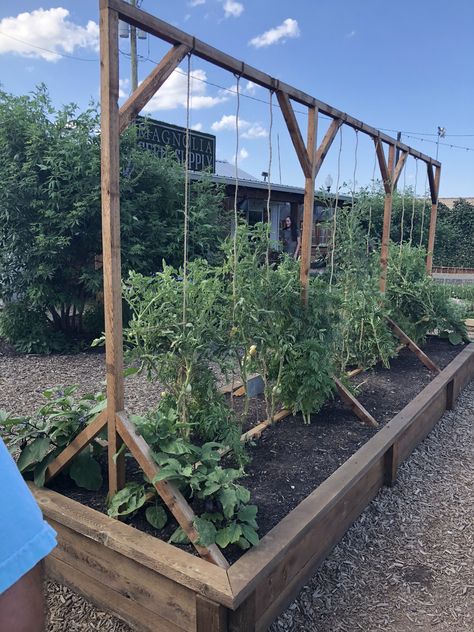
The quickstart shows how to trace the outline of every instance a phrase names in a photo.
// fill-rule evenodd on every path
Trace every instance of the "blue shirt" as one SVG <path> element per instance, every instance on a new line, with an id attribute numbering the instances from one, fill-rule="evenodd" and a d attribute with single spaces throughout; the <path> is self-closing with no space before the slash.
<path id="1" fill-rule="evenodd" d="M 14 461 L 2 440 L 0 438 L 0 594 L 10 587 L 29 571 L 56 546 L 56 533 L 44 520 L 41 512 L 32 494 L 25 483 Z"/>

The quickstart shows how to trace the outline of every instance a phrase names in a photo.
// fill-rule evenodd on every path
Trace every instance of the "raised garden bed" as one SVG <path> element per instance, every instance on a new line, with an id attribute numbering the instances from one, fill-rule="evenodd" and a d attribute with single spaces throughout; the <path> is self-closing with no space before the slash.
<path id="1" fill-rule="evenodd" d="M 265 630 L 285 607 L 383 485 L 394 483 L 397 468 L 428 433 L 446 409 L 451 407 L 460 391 L 474 377 L 474 345 L 470 344 L 408 404 L 273 528 L 265 536 L 258 545 L 225 570 L 80 504 L 51 490 L 38 489 L 34 491 L 46 517 L 59 533 L 59 547 L 47 558 L 47 569 L 50 576 L 68 585 L 98 605 L 109 610 L 141 630 L 166 631 L 191 630 L 199 632 Z"/>

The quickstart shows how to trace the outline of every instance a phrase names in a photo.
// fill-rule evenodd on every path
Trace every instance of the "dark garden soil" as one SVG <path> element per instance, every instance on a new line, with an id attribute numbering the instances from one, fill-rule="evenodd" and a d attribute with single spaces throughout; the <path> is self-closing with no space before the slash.
<path id="1" fill-rule="evenodd" d="M 311 417 L 311 424 L 305 425 L 300 415 L 290 416 L 267 429 L 254 444 L 248 446 L 249 463 L 246 467 L 247 476 L 242 482 L 252 493 L 251 503 L 258 505 L 259 534 L 261 538 L 293 509 L 377 432 L 377 429 L 363 425 L 354 414 L 336 398 Z M 382 426 L 407 405 L 434 377 L 410 351 L 403 349 L 388 369 L 378 366 L 355 377 L 351 381 L 359 390 L 358 399 Z M 89 492 L 73 487 L 69 478 L 59 477 L 50 485 L 53 489 L 100 511 L 106 512 L 105 497 L 107 490 L 107 480 L 99 492 Z M 462 350 L 463 346 L 454 347 L 444 340 L 430 338 L 423 349 L 442 370 Z M 126 521 L 140 529 L 166 540 L 177 526 L 173 519 L 161 533 L 153 529 L 143 517 L 139 515 Z M 255 401 L 251 408 L 256 411 L 254 425 L 265 418 L 265 408 L 263 402 Z M 127 465 L 128 480 L 143 480 L 134 462 L 131 458 Z M 229 548 L 224 551 L 229 562 L 234 562 L 244 552 Z M 186 546 L 186 550 L 193 551 L 192 547 Z M 196 507 L 197 512 L 203 509 Z"/>

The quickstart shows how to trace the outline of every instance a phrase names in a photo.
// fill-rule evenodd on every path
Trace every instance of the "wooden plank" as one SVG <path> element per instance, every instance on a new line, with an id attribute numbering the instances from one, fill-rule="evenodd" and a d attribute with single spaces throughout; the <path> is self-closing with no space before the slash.
<path id="1" fill-rule="evenodd" d="M 383 484 L 383 460 L 379 459 L 351 489 L 335 503 L 329 512 L 316 521 L 296 546 L 292 547 L 268 576 L 255 587 L 257 630 L 266 630 L 268 626 L 288 605 L 309 578 L 343 536 L 349 527 L 377 494 Z"/>
<path id="2" fill-rule="evenodd" d="M 440 373 L 440 369 L 420 348 L 407 334 L 403 332 L 399 326 L 390 318 L 386 318 L 389 325 L 394 333 L 419 359 L 429 370 L 436 373 Z"/>
<path id="3" fill-rule="evenodd" d="M 233 602 L 228 578 L 225 570 L 202 559 L 121 522 L 111 519 L 106 515 L 46 488 L 40 488 L 28 483 L 46 519 L 54 521 L 82 534 L 91 540 L 98 542 L 128 558 L 198 593 L 231 607 Z"/>
<path id="4" fill-rule="evenodd" d="M 107 423 L 107 412 L 104 410 L 76 436 L 74 440 L 51 462 L 46 471 L 45 480 L 46 483 L 61 472 L 72 460 L 75 456 L 97 437 Z"/>
<path id="5" fill-rule="evenodd" d="M 383 186 L 386 194 L 390 194 L 392 190 L 391 181 L 391 174 L 388 168 L 383 145 L 379 137 L 374 139 L 376 154 L 381 174 Z"/>
<path id="6" fill-rule="evenodd" d="M 274 415 L 273 419 L 266 419 L 242 434 L 240 440 L 240 441 L 244 443 L 257 438 L 260 437 L 263 431 L 275 423 L 280 421 L 292 414 L 292 411 L 284 409 Z"/>
<path id="7" fill-rule="evenodd" d="M 454 387 L 454 378 L 449 382 L 448 383 L 446 389 L 446 410 L 452 410 L 454 407 L 455 402 Z"/>
<path id="8" fill-rule="evenodd" d="M 193 544 L 200 555 L 205 559 L 223 568 L 228 568 L 229 565 L 217 545 L 206 547 L 201 546 L 197 543 L 199 536 L 193 525 L 196 515 L 181 493 L 171 481 L 163 481 L 153 482 L 160 470 L 159 466 L 154 462 L 150 448 L 142 436 L 138 435 L 136 429 L 125 413 L 118 413 L 117 418 L 117 428 L 119 433 L 143 471 L 155 488 L 163 501 L 174 516 Z"/>
<path id="9" fill-rule="evenodd" d="M 306 153 L 309 159 L 310 167 L 310 172 L 305 179 L 303 222 L 301 241 L 300 272 L 301 299 L 306 306 L 308 299 L 309 275 L 311 260 L 311 251 L 313 227 L 314 207 L 315 162 L 315 157 L 317 137 L 317 131 L 318 113 L 315 108 L 308 108 L 308 123 Z"/>
<path id="10" fill-rule="evenodd" d="M 149 610 L 170 623 L 173 627 L 185 630 L 193 630 L 196 624 L 195 593 L 191 590 L 121 554 L 109 548 L 102 543 L 96 542 L 50 519 L 50 524 L 58 534 L 58 546 L 54 553 L 56 558 L 87 575 L 138 605 Z"/>
<path id="11" fill-rule="evenodd" d="M 352 394 L 337 377 L 333 377 L 339 394 L 344 403 L 346 403 L 361 421 L 373 427 L 378 427 L 378 423 L 359 401 Z"/>
<path id="12" fill-rule="evenodd" d="M 436 188 L 434 174 L 432 165 L 428 164 L 427 167 L 427 173 L 429 185 L 430 193 L 432 204 L 436 203 L 437 199 L 436 192 Z"/>
<path id="13" fill-rule="evenodd" d="M 427 273 L 431 275 L 435 240 L 437 217 L 438 199 L 441 171 L 440 166 L 436 167 L 435 177 L 433 187 L 430 181 L 430 188 L 432 201 L 429 230 L 428 239 L 426 266 Z"/>
<path id="14" fill-rule="evenodd" d="M 118 45 L 118 14 L 102 4 L 100 11 L 101 108 L 101 185 L 103 264 L 105 324 L 107 388 L 108 448 L 108 460 L 109 494 L 113 494 L 125 484 L 125 463 L 123 454 L 114 459 L 120 447 L 121 442 L 115 428 L 115 413 L 124 409 L 123 347 L 121 277 L 120 232 L 119 155 L 118 108 L 119 80 Z"/>
<path id="15" fill-rule="evenodd" d="M 142 632 L 182 632 L 184 628 L 172 624 L 147 608 L 137 604 L 98 580 L 66 563 L 52 553 L 45 559 L 45 567 L 47 575 L 58 582 L 69 586 L 73 591 L 82 595 L 101 609 L 108 610 L 126 622 L 134 626 Z M 188 632 L 193 632 L 193 628 L 188 628 Z"/>
<path id="16" fill-rule="evenodd" d="M 386 165 L 382 174 L 383 177 L 388 174 L 388 180 L 385 185 L 384 215 L 381 247 L 380 266 L 381 267 L 380 278 L 380 290 L 383 294 L 386 288 L 386 284 L 388 261 L 390 234 L 393 199 L 393 191 L 390 167 Z M 393 164 L 395 151 L 393 146 L 389 146 L 389 165 Z M 380 163 L 381 170 L 382 172 L 382 163 Z"/>
<path id="17" fill-rule="evenodd" d="M 406 162 L 408 156 L 408 152 L 402 152 L 396 164 L 393 177 L 392 185 L 394 189 L 396 188 L 399 178 Z"/>
<path id="18" fill-rule="evenodd" d="M 121 0 L 100 0 L 102 6 L 108 6 L 118 11 L 120 19 L 160 38 L 172 44 L 184 44 L 190 47 L 195 56 L 201 58 L 270 90 L 279 90 L 286 93 L 290 99 L 309 107 L 315 107 L 322 113 L 334 119 L 342 119 L 345 124 L 385 143 L 395 145 L 402 151 L 408 151 L 411 155 L 436 166 L 440 164 L 438 161 L 407 145 L 338 109 L 319 100 L 290 85 L 283 82 L 209 45 L 195 37 Z"/>
<path id="19" fill-rule="evenodd" d="M 314 168 L 316 177 L 329 150 L 335 138 L 338 131 L 343 123 L 342 119 L 334 119 L 331 123 L 320 145 L 317 150 L 315 158 L 315 164 Z"/>
<path id="20" fill-rule="evenodd" d="M 256 595 L 253 591 L 246 599 L 235 611 L 229 611 L 229 632 L 256 632 Z"/>
<path id="21" fill-rule="evenodd" d="M 119 133 L 122 133 L 170 76 L 175 69 L 184 58 L 190 49 L 183 44 L 173 46 L 148 76 L 133 93 L 121 107 L 119 113 L 120 120 L 119 125 Z"/>
<path id="22" fill-rule="evenodd" d="M 276 95 L 292 141 L 294 147 L 299 161 L 304 174 L 305 178 L 310 178 L 312 173 L 312 165 L 302 137 L 300 129 L 289 98 L 286 93 L 277 90 Z"/>
<path id="23" fill-rule="evenodd" d="M 227 618 L 228 610 L 221 605 L 217 603 L 199 595 L 196 595 L 196 632 L 228 632 Z"/>
<path id="24" fill-rule="evenodd" d="M 389 447 L 385 455 L 385 475 L 384 484 L 389 487 L 393 486 L 396 480 L 397 473 L 398 467 L 398 443 L 396 442 L 390 447 Z"/>

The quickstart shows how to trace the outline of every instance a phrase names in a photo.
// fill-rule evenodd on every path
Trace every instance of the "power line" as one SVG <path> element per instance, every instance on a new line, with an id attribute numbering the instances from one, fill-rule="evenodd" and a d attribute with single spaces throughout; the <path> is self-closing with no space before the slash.
<path id="1" fill-rule="evenodd" d="M 78 57 L 64 53 L 63 53 L 35 45 L 29 42 L 16 37 L 12 36 L 0 31 L 0 35 L 24 44 L 33 48 L 66 58 L 82 61 L 89 62 L 95 62 L 99 61 L 99 58 L 90 59 Z"/>

